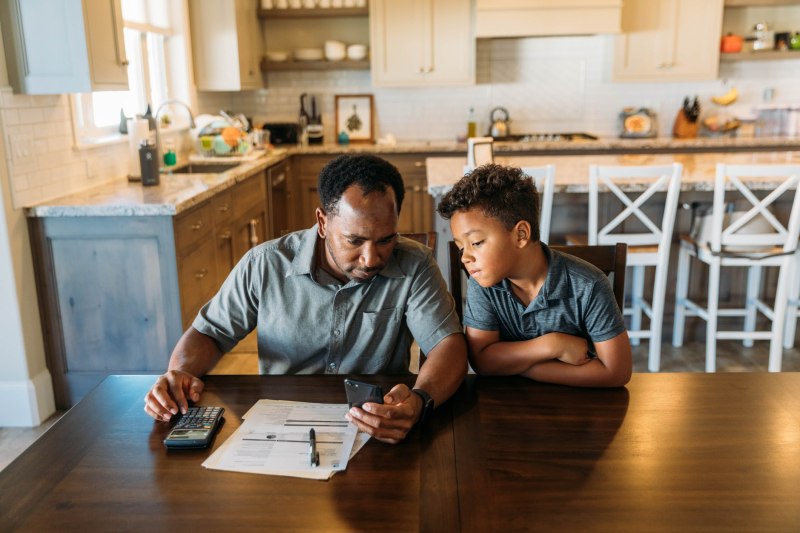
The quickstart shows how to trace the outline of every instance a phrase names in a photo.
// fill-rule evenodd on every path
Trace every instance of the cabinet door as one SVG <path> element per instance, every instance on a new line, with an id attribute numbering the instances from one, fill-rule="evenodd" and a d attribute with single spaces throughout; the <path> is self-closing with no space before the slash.
<path id="1" fill-rule="evenodd" d="M 270 230 L 267 236 L 268 239 L 277 238 L 287 234 L 291 231 L 292 225 L 290 217 L 292 210 L 290 206 L 292 200 L 290 188 L 290 166 L 287 160 L 272 167 L 267 170 L 267 186 L 268 204 L 267 211 L 270 221 Z"/>
<path id="2" fill-rule="evenodd" d="M 195 82 L 199 90 L 214 91 L 235 91 L 262 87 L 260 73 L 257 68 L 251 69 L 250 65 L 257 62 L 261 54 L 262 46 L 248 29 L 252 23 L 257 25 L 255 0 L 192 0 L 189 4 Z"/>
<path id="3" fill-rule="evenodd" d="M 128 90 L 127 63 L 125 53 L 119 0 L 6 0 L 0 3 L 0 19 L 7 62 L 9 80 L 16 93 L 35 94 L 56 94 L 102 90 Z"/>
<path id="4" fill-rule="evenodd" d="M 128 90 L 127 61 L 123 31 L 123 24 L 120 0 L 83 0 L 86 37 L 93 90 Z"/>
<path id="5" fill-rule="evenodd" d="M 614 79 L 620 81 L 697 80 L 716 78 L 718 73 L 719 51 L 719 35 L 721 31 L 723 8 L 723 0 L 710 0 L 702 2 L 694 2 L 690 0 L 629 0 L 624 3 L 622 24 L 624 33 L 616 38 L 613 73 Z"/>
<path id="6" fill-rule="evenodd" d="M 370 38 L 372 49 L 371 60 L 373 84 L 377 86 L 409 86 L 474 84 L 475 46 L 473 23 L 473 3 L 460 0 L 409 0 L 402 2 L 387 0 L 372 0 L 370 7 Z"/>

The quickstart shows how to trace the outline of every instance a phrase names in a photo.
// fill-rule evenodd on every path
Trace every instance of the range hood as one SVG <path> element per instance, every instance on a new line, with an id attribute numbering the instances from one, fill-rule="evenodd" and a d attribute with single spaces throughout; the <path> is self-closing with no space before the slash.
<path id="1" fill-rule="evenodd" d="M 621 29 L 622 0 L 476 0 L 476 38 L 497 38 L 566 35 L 579 35 L 605 33 L 619 33 Z"/>

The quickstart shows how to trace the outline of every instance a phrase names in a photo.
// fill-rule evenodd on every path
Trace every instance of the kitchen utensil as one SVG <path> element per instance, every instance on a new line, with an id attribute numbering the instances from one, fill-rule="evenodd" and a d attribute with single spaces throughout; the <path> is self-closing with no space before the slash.
<path id="1" fill-rule="evenodd" d="M 346 51 L 348 59 L 357 61 L 365 59 L 367 56 L 367 46 L 363 44 L 352 44 L 348 46 Z"/>
<path id="2" fill-rule="evenodd" d="M 653 138 L 657 136 L 658 129 L 657 124 L 657 116 L 655 112 L 647 108 L 642 108 L 626 107 L 619 113 L 619 130 L 621 138 Z"/>
<path id="3" fill-rule="evenodd" d="M 490 120 L 491 126 L 489 135 L 494 138 L 502 138 L 507 137 L 510 133 L 510 118 L 507 109 L 503 107 L 495 107 L 490 113 Z M 500 118 L 495 118 L 497 111 L 501 114 Z"/>
<path id="4" fill-rule="evenodd" d="M 695 95 L 693 102 L 688 96 L 684 99 L 682 108 L 678 113 L 673 128 L 673 137 L 678 138 L 693 138 L 697 137 L 698 127 L 699 129 L 698 119 L 700 112 L 700 108 L 698 99 Z"/>
<path id="5" fill-rule="evenodd" d="M 346 44 L 342 42 L 333 40 L 329 40 L 324 42 L 324 50 L 325 58 L 329 61 L 338 61 L 343 60 L 346 56 Z"/>
<path id="6" fill-rule="evenodd" d="M 774 50 L 775 38 L 774 31 L 769 29 L 768 23 L 761 21 L 754 26 L 755 36 L 755 40 L 753 43 L 753 51 L 768 50 Z"/>
<path id="7" fill-rule="evenodd" d="M 729 33 L 721 38 L 721 52 L 726 53 L 737 53 L 741 52 L 743 43 L 743 37 L 732 33 Z"/>
<path id="8" fill-rule="evenodd" d="M 310 98 L 311 111 L 307 128 L 308 144 L 322 144 L 324 139 L 324 133 L 320 115 L 318 113 L 316 102 L 316 97 L 312 95 Z"/>

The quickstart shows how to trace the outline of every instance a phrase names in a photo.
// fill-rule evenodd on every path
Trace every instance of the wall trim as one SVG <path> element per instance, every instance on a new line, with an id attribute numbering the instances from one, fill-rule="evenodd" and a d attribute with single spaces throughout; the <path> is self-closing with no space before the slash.
<path id="1" fill-rule="evenodd" d="M 0 427 L 36 427 L 51 416 L 56 411 L 55 406 L 51 376 L 48 370 L 44 370 L 29 380 L 20 381 L 0 382 Z"/>

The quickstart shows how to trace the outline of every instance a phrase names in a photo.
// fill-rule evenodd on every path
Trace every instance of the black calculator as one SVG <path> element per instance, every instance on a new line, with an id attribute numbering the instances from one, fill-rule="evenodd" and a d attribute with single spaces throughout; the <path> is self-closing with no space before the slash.
<path id="1" fill-rule="evenodd" d="M 210 407 L 196 406 L 189 408 L 185 414 L 181 416 L 164 441 L 166 447 L 172 449 L 205 448 L 210 444 L 216 431 L 220 426 L 223 419 L 224 407 Z"/>

